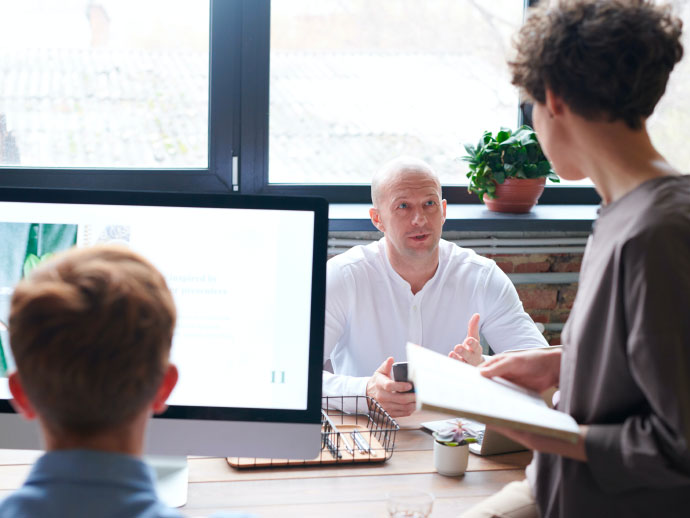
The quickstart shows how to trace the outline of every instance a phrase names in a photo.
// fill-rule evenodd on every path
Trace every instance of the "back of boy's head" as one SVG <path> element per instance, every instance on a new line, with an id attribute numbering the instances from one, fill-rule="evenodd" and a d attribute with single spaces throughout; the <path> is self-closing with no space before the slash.
<path id="1" fill-rule="evenodd" d="M 18 284 L 12 298 L 9 322 L 10 340 L 19 378 L 26 394 L 47 428 L 54 433 L 78 436 L 89 436 L 127 424 L 151 403 L 167 369 L 176 313 L 172 296 L 163 277 L 150 262 L 124 247 L 103 246 L 83 249 L 74 249 L 55 257 Z"/>
<path id="2" fill-rule="evenodd" d="M 640 129 L 644 120 L 650 116 L 665 90 L 670 73 L 683 54 L 681 41 L 682 21 L 672 14 L 667 6 L 659 6 L 647 0 L 542 0 L 527 19 L 516 39 L 517 56 L 510 64 L 514 84 L 518 86 L 532 99 L 543 104 L 547 88 L 562 98 L 575 113 L 592 120 L 622 121 L 632 129 Z"/>

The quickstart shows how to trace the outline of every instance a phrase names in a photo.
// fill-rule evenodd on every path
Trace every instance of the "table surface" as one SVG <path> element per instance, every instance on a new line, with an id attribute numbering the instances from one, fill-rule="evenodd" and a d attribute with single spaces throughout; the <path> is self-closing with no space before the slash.
<path id="1" fill-rule="evenodd" d="M 432 455 L 433 441 L 430 435 L 418 427 L 421 422 L 448 417 L 429 412 L 418 412 L 409 417 L 398 420 L 401 428 L 396 437 L 394 454 L 386 463 L 237 470 L 229 466 L 224 458 L 193 457 L 189 459 L 189 487 L 188 504 L 180 509 L 185 516 L 204 516 L 220 511 L 253 513 L 259 518 L 282 517 L 386 517 L 385 495 L 390 491 L 415 489 L 427 491 L 436 496 L 431 518 L 453 517 L 500 489 L 509 482 L 524 479 L 524 469 L 531 459 L 530 451 L 487 457 L 470 456 L 467 472 L 463 477 L 444 477 L 435 472 Z M 39 452 L 0 450 L 0 499 L 21 485 Z"/>

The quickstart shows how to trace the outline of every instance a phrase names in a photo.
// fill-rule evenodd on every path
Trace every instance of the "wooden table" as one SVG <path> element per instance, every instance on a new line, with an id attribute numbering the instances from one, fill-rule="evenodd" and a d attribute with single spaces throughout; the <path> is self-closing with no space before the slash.
<path id="1" fill-rule="evenodd" d="M 529 462 L 532 453 L 524 452 L 488 457 L 470 456 L 468 470 L 464 477 L 455 478 L 440 476 L 434 471 L 432 455 L 433 440 L 429 434 L 419 429 L 419 422 L 446 417 L 428 412 L 419 412 L 408 418 L 398 420 L 401 428 L 397 435 L 394 455 L 386 463 L 315 467 L 300 467 L 241 470 L 232 469 L 223 458 L 189 458 L 190 479 L 188 504 L 180 510 L 187 516 L 204 516 L 218 511 L 251 512 L 260 518 L 283 517 L 355 518 L 386 517 L 385 498 L 388 491 L 415 489 L 431 492 L 435 497 L 432 518 L 455 517 L 461 512 L 502 488 L 507 482 L 524 479 L 524 468 Z M 0 499 L 22 484 L 33 462 L 41 453 L 9 450 L 0 450 Z"/>

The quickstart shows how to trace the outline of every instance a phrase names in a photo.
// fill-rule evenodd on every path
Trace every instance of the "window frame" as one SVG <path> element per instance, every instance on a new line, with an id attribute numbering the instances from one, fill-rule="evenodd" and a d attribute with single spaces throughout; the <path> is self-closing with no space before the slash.
<path id="1" fill-rule="evenodd" d="M 242 16 L 244 4 L 252 4 L 251 0 L 210 0 L 209 59 L 208 167 L 204 168 L 78 168 L 60 167 L 50 168 L 20 167 L 0 167 L 0 187 L 10 187 L 44 189 L 94 190 L 232 193 L 232 157 L 238 154 L 239 144 L 240 68 L 242 42 Z"/>
<path id="2" fill-rule="evenodd" d="M 270 51 L 270 0 L 210 0 L 209 83 L 209 114 L 208 167 L 195 169 L 101 168 L 52 168 L 0 167 L 0 187 L 42 188 L 86 190 L 108 190 L 256 194 L 286 196 L 320 196 L 332 203 L 370 203 L 370 189 L 368 185 L 299 184 L 270 184 L 268 175 Z M 540 199 L 540 204 L 599 204 L 599 197 L 591 186 L 547 187 Z M 461 186 L 445 186 L 443 195 L 450 203 L 478 204 L 478 198 Z M 522 122 L 522 112 L 518 110 L 517 124 Z M 536 0 L 524 0 L 525 6 L 531 5 Z"/>
<path id="3" fill-rule="evenodd" d="M 269 157 L 268 140 L 269 128 L 270 38 L 270 0 L 258 0 L 256 4 L 262 4 L 260 18 L 252 20 L 252 30 L 261 37 L 251 42 L 253 46 L 247 46 L 248 55 L 243 55 L 243 77 L 254 76 L 248 81 L 243 81 L 243 93 L 245 84 L 249 83 L 253 97 L 254 107 L 248 98 L 243 99 L 243 116 L 247 110 L 251 120 L 242 119 L 242 134 L 243 139 L 240 156 L 240 191 L 246 194 L 261 194 L 287 196 L 295 195 L 325 197 L 330 203 L 370 203 L 370 187 L 366 185 L 346 184 L 289 184 L 269 183 L 268 163 Z M 547 185 L 539 201 L 540 204 L 600 204 L 600 199 L 592 186 L 575 186 L 559 187 Z M 443 186 L 444 197 L 449 203 L 466 204 L 479 204 L 477 196 L 462 186 Z M 519 127 L 523 120 L 523 110 L 518 109 L 516 121 Z M 524 0 L 525 11 L 529 6 L 536 4 L 538 0 Z M 251 70 L 246 70 L 246 63 L 251 65 Z M 250 138 L 251 142 L 245 142 L 246 137 Z M 256 116 L 264 113 L 263 117 Z"/>

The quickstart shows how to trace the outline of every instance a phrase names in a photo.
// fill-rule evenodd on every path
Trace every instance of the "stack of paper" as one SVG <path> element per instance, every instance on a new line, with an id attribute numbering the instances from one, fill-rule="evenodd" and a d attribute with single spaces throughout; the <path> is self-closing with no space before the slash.
<path id="1" fill-rule="evenodd" d="M 573 418 L 567 414 L 549 408 L 539 394 L 527 390 L 500 378 L 489 379 L 481 376 L 478 369 L 470 365 L 447 357 L 416 345 L 408 343 L 407 352 L 410 379 L 415 383 L 417 405 L 418 409 L 435 410 L 469 418 L 487 424 L 493 424 L 559 438 L 576 443 L 579 435 L 579 427 Z"/>

